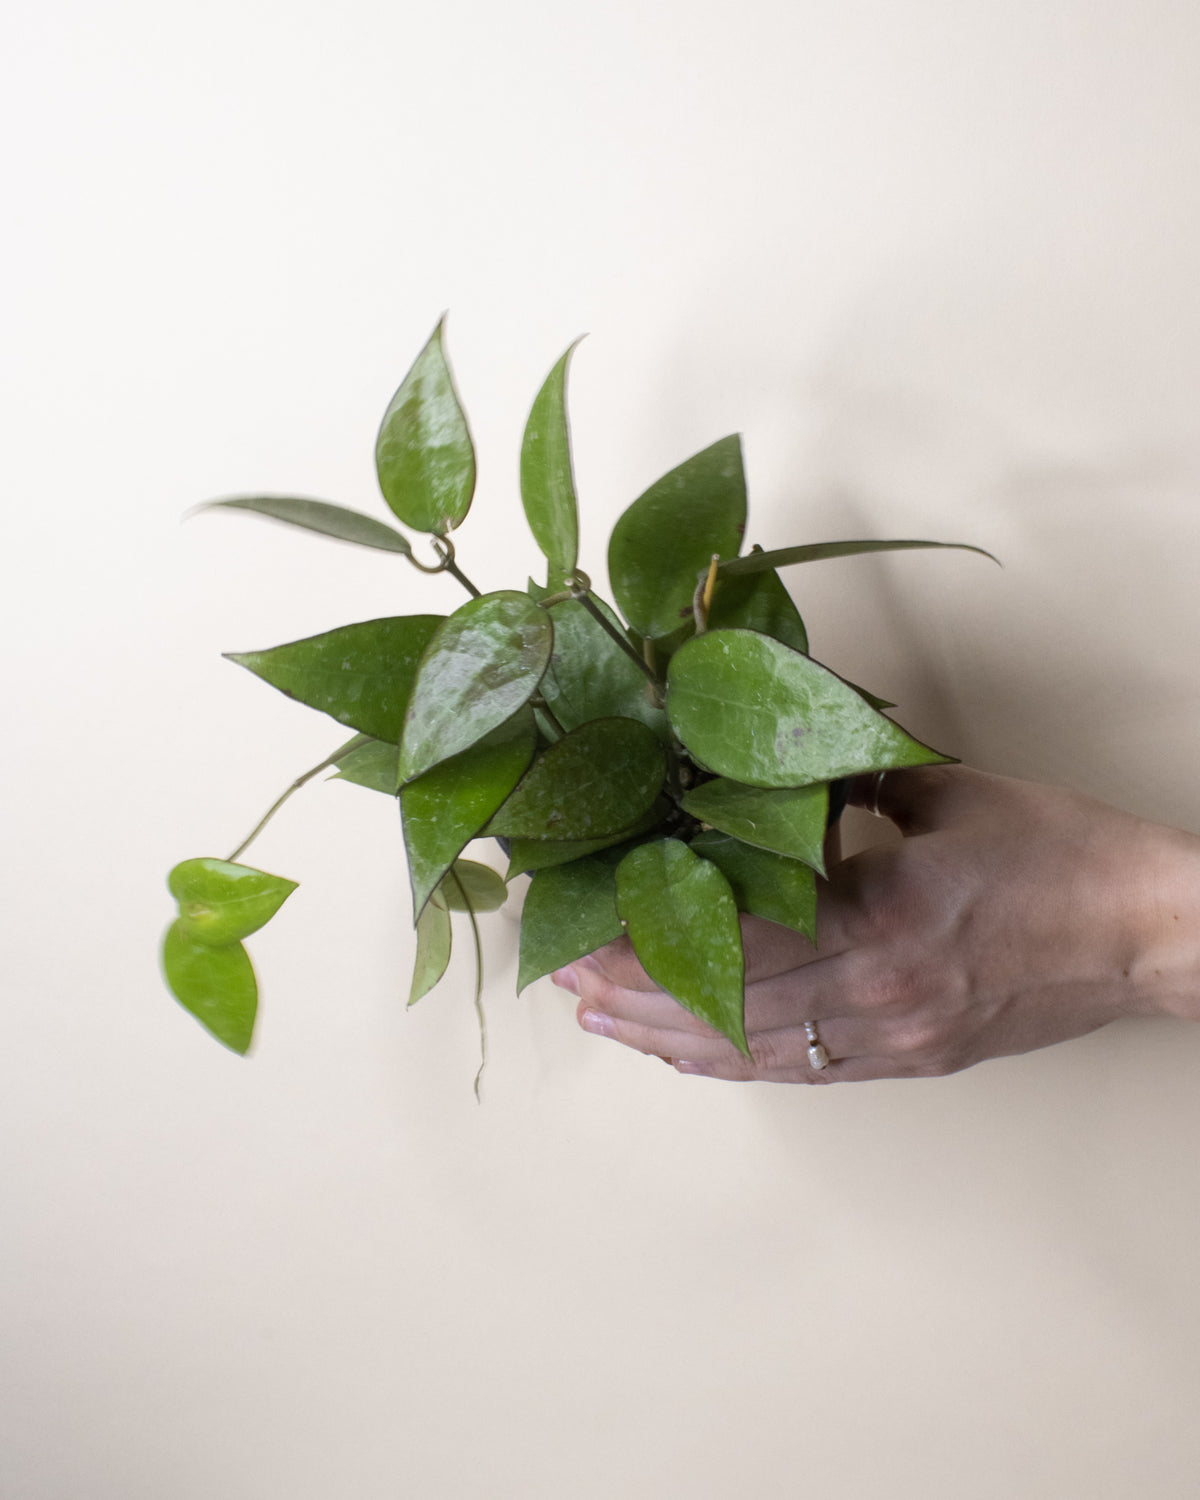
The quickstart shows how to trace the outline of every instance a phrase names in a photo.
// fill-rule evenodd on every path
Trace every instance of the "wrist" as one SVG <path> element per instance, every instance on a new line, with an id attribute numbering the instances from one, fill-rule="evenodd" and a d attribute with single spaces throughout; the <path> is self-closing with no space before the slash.
<path id="1" fill-rule="evenodd" d="M 1126 1008 L 1131 1014 L 1171 1016 L 1200 1021 L 1200 836 L 1156 825 L 1144 825 L 1149 844 L 1143 859 L 1135 861 L 1131 872 L 1136 885 L 1130 913 L 1132 933 L 1131 958 L 1124 968 L 1129 990 Z"/>

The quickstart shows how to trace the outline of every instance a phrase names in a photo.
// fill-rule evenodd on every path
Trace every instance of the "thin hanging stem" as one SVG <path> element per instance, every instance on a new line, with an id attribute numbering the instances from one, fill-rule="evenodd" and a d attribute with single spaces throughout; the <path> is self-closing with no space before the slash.
<path id="1" fill-rule="evenodd" d="M 713 554 L 707 573 L 701 573 L 693 597 L 693 612 L 696 634 L 702 634 L 707 630 L 708 616 L 715 587 L 720 554 Z"/>
<path id="2" fill-rule="evenodd" d="M 481 1079 L 487 1063 L 487 1035 L 486 1018 L 482 1003 L 483 973 L 482 947 L 476 919 L 473 907 L 461 881 L 452 869 L 447 872 L 457 888 L 469 919 L 475 947 L 476 965 L 476 980 L 474 996 L 474 1003 L 480 1031 L 481 1061 L 473 1085 L 477 1103 L 481 1102 L 480 1091 Z"/>
<path id="3" fill-rule="evenodd" d="M 426 573 L 448 572 L 475 598 L 482 597 L 481 592 L 456 564 L 454 545 L 448 536 L 435 534 L 432 539 L 432 544 L 439 557 L 439 562 L 434 565 L 422 563 L 411 551 L 405 554 L 408 561 L 421 572 Z"/>
<path id="4" fill-rule="evenodd" d="M 228 857 L 228 863 L 235 863 L 266 826 L 276 813 L 292 795 L 321 772 L 335 765 L 345 756 L 370 740 L 369 736 L 359 735 L 321 762 L 296 779 L 275 801 L 255 826 L 249 835 Z"/>
<path id="5" fill-rule="evenodd" d="M 635 663 L 639 669 L 657 688 L 660 684 L 657 676 L 625 636 L 612 625 L 598 605 L 593 595 L 589 592 L 578 596 L 580 602 L 588 612 Z"/>
<path id="6" fill-rule="evenodd" d="M 531 706 L 544 715 L 551 725 L 558 733 L 560 738 L 568 733 L 565 727 L 554 713 L 542 694 L 539 692 L 534 694 L 530 701 Z"/>

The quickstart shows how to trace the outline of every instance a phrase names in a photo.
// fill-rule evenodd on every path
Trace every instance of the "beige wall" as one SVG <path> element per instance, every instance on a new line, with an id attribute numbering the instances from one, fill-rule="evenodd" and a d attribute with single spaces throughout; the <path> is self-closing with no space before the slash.
<path id="1" fill-rule="evenodd" d="M 690 1080 L 576 1031 L 571 1002 L 545 983 L 513 998 L 515 927 L 488 921 L 492 1063 L 477 1109 L 468 962 L 411 1015 L 401 1005 L 410 955 L 397 820 L 383 800 L 342 784 L 312 790 L 261 840 L 255 858 L 303 887 L 253 947 L 265 997 L 255 1058 L 244 1064 L 211 1044 L 160 988 L 152 954 L 170 910 L 161 876 L 177 858 L 229 849 L 279 787 L 337 743 L 337 732 L 218 658 L 384 612 L 440 608 L 448 595 L 397 564 L 227 517 L 177 523 L 186 505 L 215 493 L 289 488 L 371 506 L 373 427 L 397 379 L 442 309 L 482 457 L 482 488 L 459 548 L 486 587 L 511 584 L 533 565 L 513 485 L 520 427 L 536 384 L 571 337 L 578 476 L 586 510 L 585 566 L 603 577 L 603 537 L 616 512 L 661 470 L 731 429 L 746 433 L 754 537 L 768 544 L 865 533 L 969 539 L 1001 554 L 1005 570 L 954 554 L 837 563 L 792 575 L 819 657 L 900 702 L 904 723 L 982 766 L 1067 782 L 1199 831 L 1200 12 L 1165 0 L 508 4 L 36 4 L 23 0 L 4 61 L 6 376 L 6 796 L 0 1309 L 0 1495 L 18 1500 L 716 1499 L 817 1494 L 836 1500 L 1118 1500 L 1192 1495 L 1199 1462 L 1200 1031 L 1142 1023 L 940 1081 L 801 1091 Z"/>

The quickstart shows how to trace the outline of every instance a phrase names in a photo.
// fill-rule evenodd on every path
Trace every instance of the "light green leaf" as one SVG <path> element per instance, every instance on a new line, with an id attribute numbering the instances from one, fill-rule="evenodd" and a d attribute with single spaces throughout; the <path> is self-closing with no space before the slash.
<path id="1" fill-rule="evenodd" d="M 388 505 L 401 521 L 419 531 L 442 534 L 460 525 L 470 508 L 476 480 L 475 456 L 469 430 L 443 350 L 443 318 L 394 395 L 382 421 L 376 444 L 376 462 L 380 488 Z"/>
<path id="2" fill-rule="evenodd" d="M 521 923 L 518 993 L 532 982 L 620 937 L 623 931 L 616 907 L 616 869 L 613 862 L 584 858 L 556 868 L 543 869 L 535 875 L 526 894 Z"/>
<path id="3" fill-rule="evenodd" d="M 659 797 L 647 813 L 633 825 L 618 832 L 591 840 L 563 840 L 513 838 L 506 840 L 510 860 L 505 879 L 511 880 L 515 875 L 550 868 L 621 845 L 655 829 L 672 810 L 673 805 L 666 797 Z"/>
<path id="4" fill-rule="evenodd" d="M 998 563 L 994 556 L 983 549 L 965 544 L 951 544 L 920 540 L 880 540 L 876 541 L 847 541 L 802 545 L 769 551 L 752 552 L 742 557 L 724 562 L 719 566 L 719 576 L 723 578 L 759 572 L 798 563 L 877 552 L 921 549 L 946 549 L 971 551 Z"/>
<path id="5" fill-rule="evenodd" d="M 400 775 L 407 782 L 464 750 L 511 718 L 534 694 L 550 660 L 554 633 L 549 612 L 538 607 L 526 594 L 503 590 L 470 601 L 444 622 L 429 645 L 414 688 L 401 734 Z"/>
<path id="6" fill-rule="evenodd" d="M 737 908 L 729 883 L 716 865 L 696 855 L 679 840 L 665 839 L 643 844 L 626 856 L 617 868 L 617 906 L 637 955 L 650 977 L 682 1005 L 723 1033 L 749 1056 L 744 1029 L 744 960 Z"/>
<path id="7" fill-rule="evenodd" d="M 827 782 L 799 788 L 763 789 L 718 777 L 692 789 L 682 797 L 681 804 L 692 816 L 744 842 L 807 863 L 820 874 L 825 875 L 823 850 L 829 805 L 829 791 Z"/>
<path id="8" fill-rule="evenodd" d="M 578 514 L 572 467 L 566 400 L 567 367 L 578 340 L 570 346 L 551 371 L 534 402 L 524 433 L 520 463 L 520 488 L 525 513 L 533 535 L 548 562 L 549 577 L 556 580 L 575 571 L 578 552 Z"/>
<path id="9" fill-rule="evenodd" d="M 633 629 L 648 638 L 669 637 L 688 621 L 699 570 L 707 566 L 713 553 L 732 559 L 739 550 L 746 519 L 746 496 L 740 437 L 734 434 L 703 450 L 656 482 L 623 513 L 614 527 L 609 546 L 609 574 L 617 604 Z"/>
<path id="10" fill-rule="evenodd" d="M 214 500 L 195 507 L 192 513 L 221 508 L 246 510 L 277 521 L 359 545 L 411 556 L 411 545 L 401 533 L 365 514 L 346 507 L 311 499 L 275 496 L 252 496 Z"/>
<path id="11" fill-rule="evenodd" d="M 490 867 L 471 860 L 459 859 L 454 862 L 451 869 L 433 894 L 431 904 L 437 904 L 450 911 L 491 912 L 502 906 L 507 898 L 508 892 L 504 879 Z"/>
<path id="12" fill-rule="evenodd" d="M 364 743 L 359 739 L 350 742 L 336 758 L 337 771 L 331 779 L 342 779 L 395 798 L 399 784 L 398 768 L 399 750 L 397 743 L 368 739 Z"/>
<path id="13" fill-rule="evenodd" d="M 654 804 L 665 775 L 665 756 L 660 742 L 644 724 L 631 719 L 611 718 L 592 721 L 569 733 L 539 756 L 488 826 L 488 834 L 522 838 L 595 839 L 630 828 Z"/>
<path id="14" fill-rule="evenodd" d="M 433 989 L 444 975 L 450 959 L 452 942 L 452 924 L 448 909 L 431 901 L 421 913 L 416 929 L 416 948 L 412 981 L 408 1003 L 410 1007 Z"/>
<path id="15" fill-rule="evenodd" d="M 209 946 L 222 946 L 239 941 L 262 927 L 297 887 L 295 882 L 247 866 L 213 858 L 195 858 L 178 863 L 169 874 L 168 885 L 180 908 L 180 920 L 189 938 Z"/>
<path id="16" fill-rule="evenodd" d="M 809 865 L 747 844 L 714 829 L 697 834 L 690 842 L 691 851 L 715 864 L 728 880 L 739 910 L 791 928 L 816 943 L 816 874 Z"/>
<path id="17" fill-rule="evenodd" d="M 708 628 L 746 628 L 768 635 L 799 651 L 808 652 L 808 639 L 802 619 L 790 595 L 776 572 L 766 572 L 727 578 L 720 576 L 714 592 L 707 622 Z"/>
<path id="18" fill-rule="evenodd" d="M 527 707 L 475 745 L 442 762 L 401 789 L 401 811 L 415 913 L 420 913 L 432 892 L 468 842 L 473 839 L 511 793 L 532 760 L 537 738 L 531 711 Z"/>
<path id="19" fill-rule="evenodd" d="M 758 633 L 740 630 L 718 630 L 701 635 L 685 644 L 670 662 L 666 711 L 681 742 L 702 766 L 730 779 L 761 787 L 797 787 L 880 769 L 949 762 L 950 758 L 922 744 L 868 705 L 862 697 L 833 673 L 810 658 Z"/>
<path id="20" fill-rule="evenodd" d="M 236 1053 L 244 1056 L 251 1043 L 257 1008 L 257 984 L 249 957 L 240 942 L 214 947 L 197 940 L 181 919 L 172 924 L 165 935 L 162 958 L 166 981 L 176 999 L 219 1041 Z"/>
<path id="21" fill-rule="evenodd" d="M 433 615 L 413 615 L 357 623 L 263 651 L 224 654 L 292 698 L 376 739 L 398 741 L 418 664 L 444 617 Z"/>

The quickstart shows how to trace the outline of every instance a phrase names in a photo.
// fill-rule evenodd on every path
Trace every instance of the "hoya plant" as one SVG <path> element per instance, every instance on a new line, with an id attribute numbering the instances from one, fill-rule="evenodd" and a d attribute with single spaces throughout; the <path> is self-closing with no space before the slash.
<path id="1" fill-rule="evenodd" d="M 205 508 L 246 511 L 342 541 L 391 553 L 467 594 L 447 615 L 415 614 L 356 622 L 268 649 L 228 654 L 230 660 L 355 733 L 291 785 L 229 858 L 193 858 L 174 867 L 168 883 L 180 909 L 163 943 L 166 980 L 177 999 L 225 1046 L 245 1054 L 254 1034 L 258 983 L 243 941 L 275 915 L 296 884 L 240 862 L 251 841 L 290 794 L 324 771 L 397 801 L 411 884 L 416 953 L 409 1005 L 431 992 L 448 968 L 456 915 L 475 942 L 475 1003 L 481 1019 L 482 964 L 477 915 L 501 907 L 513 876 L 531 874 L 521 917 L 518 989 L 626 933 L 651 978 L 744 1051 L 742 912 L 783 924 L 816 942 L 816 903 L 828 825 L 845 777 L 950 760 L 887 717 L 891 704 L 854 685 L 811 656 L 805 625 L 778 569 L 850 554 L 963 544 L 871 540 L 803 544 L 770 551 L 745 546 L 747 499 L 740 437 L 729 435 L 682 462 L 636 498 L 615 524 L 607 551 L 612 603 L 601 597 L 579 565 L 579 524 L 567 412 L 568 348 L 535 397 L 520 449 L 520 495 L 530 530 L 546 561 L 545 580 L 483 594 L 462 569 L 452 536 L 468 516 L 476 484 L 476 452 L 445 354 L 440 322 L 387 406 L 375 445 L 381 496 L 402 526 L 428 537 L 434 560 L 422 562 L 406 532 L 362 512 L 306 497 L 250 496 L 210 501 Z M 481 838 L 504 850 L 506 874 L 463 853 Z"/>

